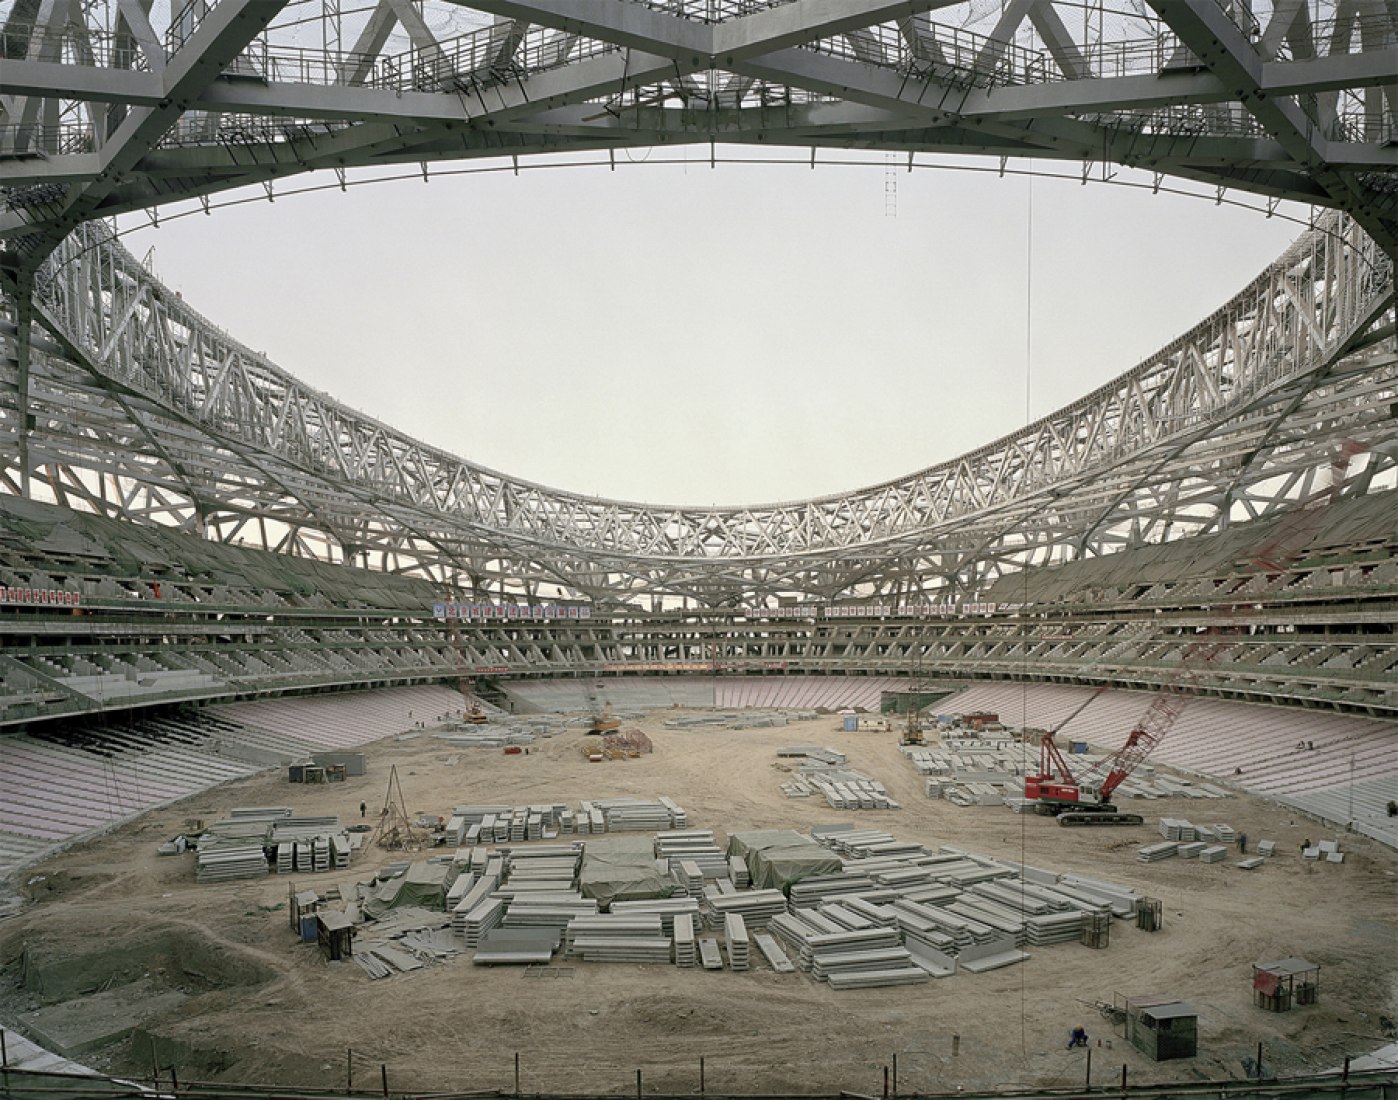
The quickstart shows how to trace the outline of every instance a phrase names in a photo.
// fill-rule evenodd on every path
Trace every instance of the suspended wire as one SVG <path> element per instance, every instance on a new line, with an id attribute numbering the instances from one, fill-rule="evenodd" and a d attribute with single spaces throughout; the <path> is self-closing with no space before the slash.
<path id="1" fill-rule="evenodd" d="M 1026 428 L 1032 424 L 1033 306 L 1033 174 L 1027 180 L 1025 246 L 1024 421 Z M 1021 655 L 1021 711 L 1020 718 L 1021 770 L 1026 776 L 1028 767 L 1025 736 L 1028 725 L 1029 619 L 1027 612 L 1029 597 L 1030 550 L 1026 547 L 1026 556 L 1021 567 L 1020 635 Z M 1021 1057 L 1024 1069 L 1028 1070 L 1027 1029 L 1027 987 L 1026 966 L 1018 967 L 1020 974 L 1020 1001 Z M 1027 865 L 1027 815 L 1021 806 L 1020 821 L 1021 908 L 1024 909 L 1026 879 L 1024 870 Z"/>

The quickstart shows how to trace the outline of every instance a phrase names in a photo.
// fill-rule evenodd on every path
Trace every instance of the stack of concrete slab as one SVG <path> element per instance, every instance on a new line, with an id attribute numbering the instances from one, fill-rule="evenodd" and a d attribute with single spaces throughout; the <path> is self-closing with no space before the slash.
<path id="1" fill-rule="evenodd" d="M 568 923 L 565 939 L 565 956 L 586 961 L 650 963 L 672 961 L 672 939 L 662 934 L 661 920 L 655 915 L 642 916 L 598 914 L 574 919 Z"/>
<path id="2" fill-rule="evenodd" d="M 521 928 L 515 929 L 495 928 L 484 934 L 481 938 L 472 960 L 475 965 L 547 965 L 558 946 L 557 936 L 553 929 L 543 928 Z"/>
<path id="3" fill-rule="evenodd" d="M 1104 880 L 1087 878 L 1079 875 L 1060 875 L 1055 890 L 1072 900 L 1076 906 L 1092 913 L 1103 913 L 1108 910 L 1117 917 L 1134 919 L 1139 901 L 1139 894 L 1132 888 Z"/>
<path id="4" fill-rule="evenodd" d="M 1156 844 L 1148 845 L 1138 849 L 1136 854 L 1137 862 L 1152 862 L 1174 857 L 1178 854 L 1179 844 L 1175 842 L 1163 842 Z"/>
<path id="5" fill-rule="evenodd" d="M 487 749 L 497 749 L 509 746 L 524 746 L 532 744 L 535 739 L 533 735 L 524 731 L 508 730 L 498 726 L 467 726 L 452 732 L 436 733 L 434 737 L 447 743 L 454 749 L 482 748 Z"/>
<path id="6" fill-rule="evenodd" d="M 852 871 L 837 875 L 820 875 L 798 880 L 790 886 L 790 906 L 796 909 L 813 908 L 823 900 L 840 895 L 862 895 L 877 888 L 873 878 Z"/>
<path id="7" fill-rule="evenodd" d="M 1169 841 L 1193 841 L 1197 839 L 1197 831 L 1194 825 L 1184 819 L 1161 818 L 1159 822 L 1160 835 Z"/>
<path id="8" fill-rule="evenodd" d="M 662 924 L 658 915 L 648 914 L 636 915 L 626 914 L 596 913 L 591 915 L 576 917 L 569 921 L 566 927 L 563 940 L 565 951 L 570 948 L 573 941 L 578 938 L 601 937 L 633 937 L 637 936 L 658 937 L 662 932 Z"/>
<path id="9" fill-rule="evenodd" d="M 597 902 L 593 899 L 584 899 L 577 895 L 544 894 L 537 896 L 526 894 L 516 894 L 508 903 L 502 924 L 507 927 L 543 927 L 554 928 L 561 933 L 574 918 L 597 914 Z"/>
<path id="10" fill-rule="evenodd" d="M 196 877 L 199 884 L 221 882 L 261 877 L 268 874 L 269 866 L 263 849 L 260 845 L 255 847 L 241 846 L 229 846 L 200 849 L 197 853 Z"/>
<path id="11" fill-rule="evenodd" d="M 737 914 L 742 916 L 747 925 L 754 928 L 765 928 L 772 917 L 787 912 L 786 896 L 779 889 L 768 889 L 742 892 L 717 898 L 706 898 L 704 906 L 708 927 L 716 929 L 721 926 L 724 918 L 730 914 Z"/>
<path id="12" fill-rule="evenodd" d="M 697 961 L 694 924 L 693 917 L 687 913 L 674 916 L 672 937 L 673 949 L 673 961 L 678 968 L 693 968 Z"/>
<path id="13" fill-rule="evenodd" d="M 798 968 L 810 972 L 818 955 L 828 963 L 832 956 L 900 946 L 898 934 L 894 929 L 875 928 L 867 930 L 805 935 L 799 945 Z"/>
<path id="14" fill-rule="evenodd" d="M 750 871 L 745 858 L 739 855 L 735 855 L 728 858 L 727 862 L 729 879 L 733 882 L 737 889 L 748 889 L 751 885 Z"/>
<path id="15" fill-rule="evenodd" d="M 849 810 L 898 809 L 900 805 L 890 797 L 882 784 L 858 772 L 822 764 L 807 763 L 803 766 L 799 779 L 812 787 L 823 797 L 831 808 Z"/>
<path id="16" fill-rule="evenodd" d="M 692 861 L 687 859 L 671 860 L 671 874 L 681 891 L 688 896 L 696 898 L 703 896 L 704 890 L 703 875 L 698 865 Z"/>
<path id="17" fill-rule="evenodd" d="M 1201 863 L 1212 863 L 1219 862 L 1225 859 L 1228 853 L 1228 847 L 1220 845 L 1203 846 L 1197 855 Z"/>
<path id="18" fill-rule="evenodd" d="M 873 927 L 888 927 L 892 925 L 876 921 L 848 905 L 826 900 L 821 902 L 816 908 L 819 914 L 845 930 L 860 930 Z"/>
<path id="19" fill-rule="evenodd" d="M 458 915 L 454 912 L 452 926 L 454 934 L 459 934 L 464 941 L 467 948 L 477 948 L 483 934 L 497 927 L 502 923 L 505 913 L 505 902 L 499 898 L 486 898 L 469 911 L 460 915 L 458 924 Z"/>
<path id="20" fill-rule="evenodd" d="M 729 969 L 736 971 L 746 971 L 750 965 L 750 941 L 744 918 L 738 913 L 728 913 L 725 918 L 725 939 L 728 953 Z"/>
<path id="21" fill-rule="evenodd" d="M 1198 858 L 1204 849 L 1210 845 L 1203 841 L 1195 841 L 1178 844 L 1177 854 L 1183 859 L 1191 859 Z"/>
<path id="22" fill-rule="evenodd" d="M 1028 917 L 1025 922 L 1026 932 L 1025 942 L 1032 946 L 1045 946 L 1065 942 L 1074 942 L 1080 939 L 1087 915 L 1078 909 Z"/>
<path id="23" fill-rule="evenodd" d="M 957 957 L 957 967 L 975 974 L 1024 961 L 1030 954 L 1015 947 L 1013 943 L 1006 939 L 1000 939 L 984 944 L 979 944 L 961 951 Z"/>
<path id="24" fill-rule="evenodd" d="M 606 831 L 644 831 L 655 832 L 681 827 L 675 823 L 676 817 L 684 815 L 677 806 L 667 800 L 610 799 L 592 801 L 591 806 L 602 811 L 605 818 Z"/>
<path id="25" fill-rule="evenodd" d="M 662 796 L 657 801 L 670 812 L 670 828 L 679 830 L 687 828 L 687 812 L 670 798 Z"/>
<path id="26" fill-rule="evenodd" d="M 688 916 L 694 926 L 698 928 L 700 917 L 700 903 L 698 899 L 686 896 L 682 898 L 652 899 L 625 901 L 614 901 L 609 908 L 611 914 L 626 914 L 633 915 L 654 914 L 660 918 L 662 930 L 666 935 L 673 935 L 674 923 L 679 916 Z"/>
<path id="27" fill-rule="evenodd" d="M 677 833 L 662 833 L 657 835 L 654 846 L 656 858 L 666 860 L 671 874 L 675 874 L 678 864 L 687 860 L 698 864 L 703 879 L 713 879 L 727 877 L 729 873 L 728 862 L 722 850 L 714 843 L 712 831 L 697 831 L 692 834 L 686 832 Z"/>

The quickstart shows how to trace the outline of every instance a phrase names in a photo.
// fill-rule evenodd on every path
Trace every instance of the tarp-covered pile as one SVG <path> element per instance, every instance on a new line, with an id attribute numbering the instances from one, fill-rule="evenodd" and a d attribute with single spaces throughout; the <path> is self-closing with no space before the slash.
<path id="1" fill-rule="evenodd" d="M 653 842 L 650 837 L 630 836 L 617 836 L 588 841 L 579 874 L 579 887 L 584 898 L 596 899 L 603 907 L 614 901 L 644 900 L 670 897 L 674 883 L 658 869 L 654 855 Z"/>
<path id="2" fill-rule="evenodd" d="M 756 830 L 730 834 L 727 856 L 742 856 L 747 863 L 753 888 L 789 890 L 792 883 L 811 876 L 839 873 L 844 867 L 838 856 L 809 838 L 790 830 Z"/>
<path id="3" fill-rule="evenodd" d="M 433 910 L 443 910 L 445 903 L 445 880 L 449 869 L 447 864 L 417 862 L 412 864 L 403 875 L 378 883 L 362 901 L 362 912 L 366 918 L 376 920 L 389 910 L 409 906 Z"/>

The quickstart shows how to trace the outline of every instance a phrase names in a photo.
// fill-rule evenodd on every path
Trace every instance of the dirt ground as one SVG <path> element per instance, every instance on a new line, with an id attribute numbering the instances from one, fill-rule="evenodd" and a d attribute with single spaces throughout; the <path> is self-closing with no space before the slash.
<path id="1" fill-rule="evenodd" d="M 1065 1049 L 1069 1028 L 1081 1022 L 1091 1034 L 1092 1082 L 1147 1081 L 1241 1078 L 1262 1043 L 1269 1074 L 1324 1070 L 1391 1040 L 1398 1011 L 1398 855 L 1359 836 L 1345 836 L 1343 865 L 1303 863 L 1300 842 L 1336 837 L 1317 823 L 1256 798 L 1144 803 L 1144 828 L 1065 830 L 1049 819 L 928 800 L 890 733 L 843 733 L 835 716 L 773 729 L 665 729 L 661 710 L 638 723 L 655 743 L 653 756 L 599 765 L 585 761 L 579 729 L 536 743 L 528 756 L 452 748 L 426 734 L 369 745 L 369 775 L 343 784 L 293 787 L 279 769 L 187 799 L 21 873 L 16 885 L 32 900 L 0 926 L 0 1018 L 15 1025 L 84 993 L 155 989 L 186 994 L 178 1007 L 145 1020 L 136 1032 L 79 1056 L 102 1069 L 149 1074 L 152 1056 L 187 1080 L 231 1080 L 343 1088 L 351 1066 L 355 1087 L 379 1088 L 385 1069 L 391 1091 L 513 1089 L 517 1053 L 522 1091 L 634 1092 L 639 1069 L 645 1092 L 697 1093 L 702 1058 L 708 1092 L 878 1092 L 896 1054 L 901 1093 L 1013 1086 L 1078 1086 L 1088 1073 L 1088 1051 Z M 279 805 L 358 821 L 358 803 L 383 806 L 390 766 L 396 763 L 410 813 L 446 814 L 454 804 L 566 802 L 619 796 L 672 797 L 688 811 L 689 826 L 719 831 L 848 822 L 930 845 L 953 844 L 984 854 L 1121 882 L 1164 901 L 1164 930 L 1152 934 L 1116 920 L 1105 951 L 1068 943 L 1038 950 L 1022 965 L 910 987 L 836 993 L 802 973 L 777 975 L 759 961 L 746 973 L 582 963 L 551 977 L 526 977 L 520 969 L 474 967 L 467 958 L 373 982 L 352 962 L 328 963 L 290 932 L 285 907 L 289 888 L 328 888 L 402 855 L 370 849 L 356 855 L 353 871 L 199 886 L 191 855 L 160 857 L 156 846 L 184 830 L 191 819 L 215 820 L 235 806 Z M 851 767 L 885 783 L 901 810 L 845 812 L 782 795 L 778 746 L 815 743 L 846 751 Z M 1192 1060 L 1154 1064 L 1126 1046 L 1094 1004 L 1148 992 L 1174 994 L 1199 1008 L 1200 1055 Z M 1229 823 L 1255 840 L 1276 839 L 1279 853 L 1257 872 L 1176 859 L 1142 865 L 1134 851 L 1157 840 L 1159 816 Z M 1320 964 L 1320 1003 L 1277 1015 L 1252 1006 L 1251 964 L 1293 955 Z"/>

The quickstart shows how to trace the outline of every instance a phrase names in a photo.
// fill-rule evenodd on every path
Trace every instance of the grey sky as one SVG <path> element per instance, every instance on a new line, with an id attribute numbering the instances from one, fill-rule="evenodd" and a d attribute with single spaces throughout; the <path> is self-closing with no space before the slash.
<path id="1" fill-rule="evenodd" d="M 884 166 L 708 165 L 706 149 L 686 165 L 556 168 L 404 181 L 240 205 L 130 234 L 125 241 L 138 256 L 154 245 L 156 272 L 201 312 L 308 383 L 423 439 L 490 467 L 558 488 L 653 503 L 756 503 L 833 493 L 887 480 L 972 449 L 1025 424 L 1026 355 L 1035 418 L 1080 397 L 1173 339 L 1237 292 L 1301 231 L 1292 223 L 1213 203 L 1103 185 L 1037 179 L 1033 185 L 1033 265 L 1027 266 L 1026 231 L 1030 186 L 1026 179 L 923 169 L 896 172 L 896 217 L 886 216 Z M 1032 292 L 1032 347 L 1026 352 L 1026 292 Z"/>

